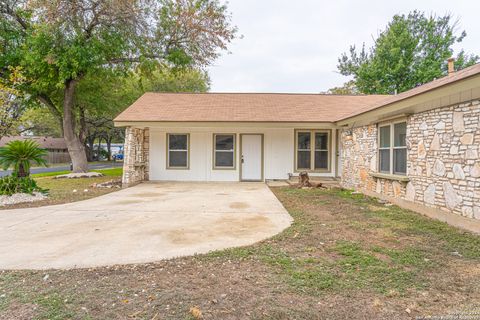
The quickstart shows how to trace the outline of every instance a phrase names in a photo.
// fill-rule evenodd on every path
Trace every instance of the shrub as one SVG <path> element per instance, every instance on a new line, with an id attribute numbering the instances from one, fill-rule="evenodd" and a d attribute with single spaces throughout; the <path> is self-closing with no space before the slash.
<path id="1" fill-rule="evenodd" d="M 13 175 L 0 178 L 0 195 L 5 195 L 10 196 L 16 193 L 24 193 L 31 194 L 35 192 L 47 193 L 48 191 L 42 188 L 37 185 L 36 181 L 29 177 L 17 177 L 16 175 Z"/>
<path id="2" fill-rule="evenodd" d="M 40 165 L 46 166 L 46 162 L 43 157 L 47 154 L 47 150 L 39 148 L 39 144 L 32 140 L 15 140 L 7 143 L 5 147 L 0 148 L 0 164 L 6 171 L 9 167 L 13 167 L 15 175 L 19 177 L 28 177 L 30 173 L 30 167 L 32 162 L 36 163 Z"/>

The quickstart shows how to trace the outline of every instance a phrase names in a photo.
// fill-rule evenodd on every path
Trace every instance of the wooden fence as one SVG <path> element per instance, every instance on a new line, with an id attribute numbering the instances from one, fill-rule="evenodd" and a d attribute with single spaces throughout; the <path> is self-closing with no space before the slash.
<path id="1" fill-rule="evenodd" d="M 62 152 L 64 151 L 59 152 L 55 151 L 48 151 L 48 153 L 46 157 L 45 158 L 47 162 L 47 163 L 51 164 L 60 163 L 69 163 L 72 161 L 68 152 Z"/>

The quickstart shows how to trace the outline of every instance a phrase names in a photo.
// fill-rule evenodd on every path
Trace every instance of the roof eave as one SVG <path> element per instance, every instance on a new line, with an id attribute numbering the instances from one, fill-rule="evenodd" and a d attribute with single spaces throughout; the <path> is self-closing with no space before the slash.
<path id="1" fill-rule="evenodd" d="M 313 128 L 317 127 L 328 128 L 336 128 L 334 121 L 114 121 L 115 127 L 129 127 L 148 128 L 146 127 L 155 128 L 192 127 L 202 128 L 211 127 L 239 127 L 256 128 L 260 127 L 281 128 L 288 128 L 292 127 L 299 128 Z"/>

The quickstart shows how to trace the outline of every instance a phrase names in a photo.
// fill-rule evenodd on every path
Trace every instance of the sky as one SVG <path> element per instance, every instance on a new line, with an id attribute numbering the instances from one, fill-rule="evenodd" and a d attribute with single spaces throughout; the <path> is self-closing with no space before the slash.
<path id="1" fill-rule="evenodd" d="M 224 52 L 208 69 L 211 79 L 211 92 L 271 92 L 318 93 L 343 84 L 348 78 L 339 74 L 336 68 L 338 57 L 353 44 L 361 46 L 364 41 L 369 48 L 375 37 L 383 29 L 395 14 L 407 13 L 416 9 L 431 14 L 443 15 L 449 13 L 459 20 L 458 29 L 467 31 L 467 36 L 463 42 L 453 48 L 457 51 L 462 48 L 468 53 L 480 54 L 480 0 L 429 0 L 369 1 L 339 0 L 328 1 L 318 0 L 230 0 L 227 5 L 232 15 L 232 23 L 237 26 L 242 37 L 234 40 L 229 47 L 229 53 Z"/>

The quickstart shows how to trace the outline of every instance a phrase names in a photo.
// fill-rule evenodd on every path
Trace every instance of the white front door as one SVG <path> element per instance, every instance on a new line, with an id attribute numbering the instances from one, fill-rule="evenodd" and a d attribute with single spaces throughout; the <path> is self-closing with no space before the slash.
<path id="1" fill-rule="evenodd" d="M 241 175 L 240 179 L 243 181 L 263 181 L 263 135 L 259 134 L 241 134 Z"/>

